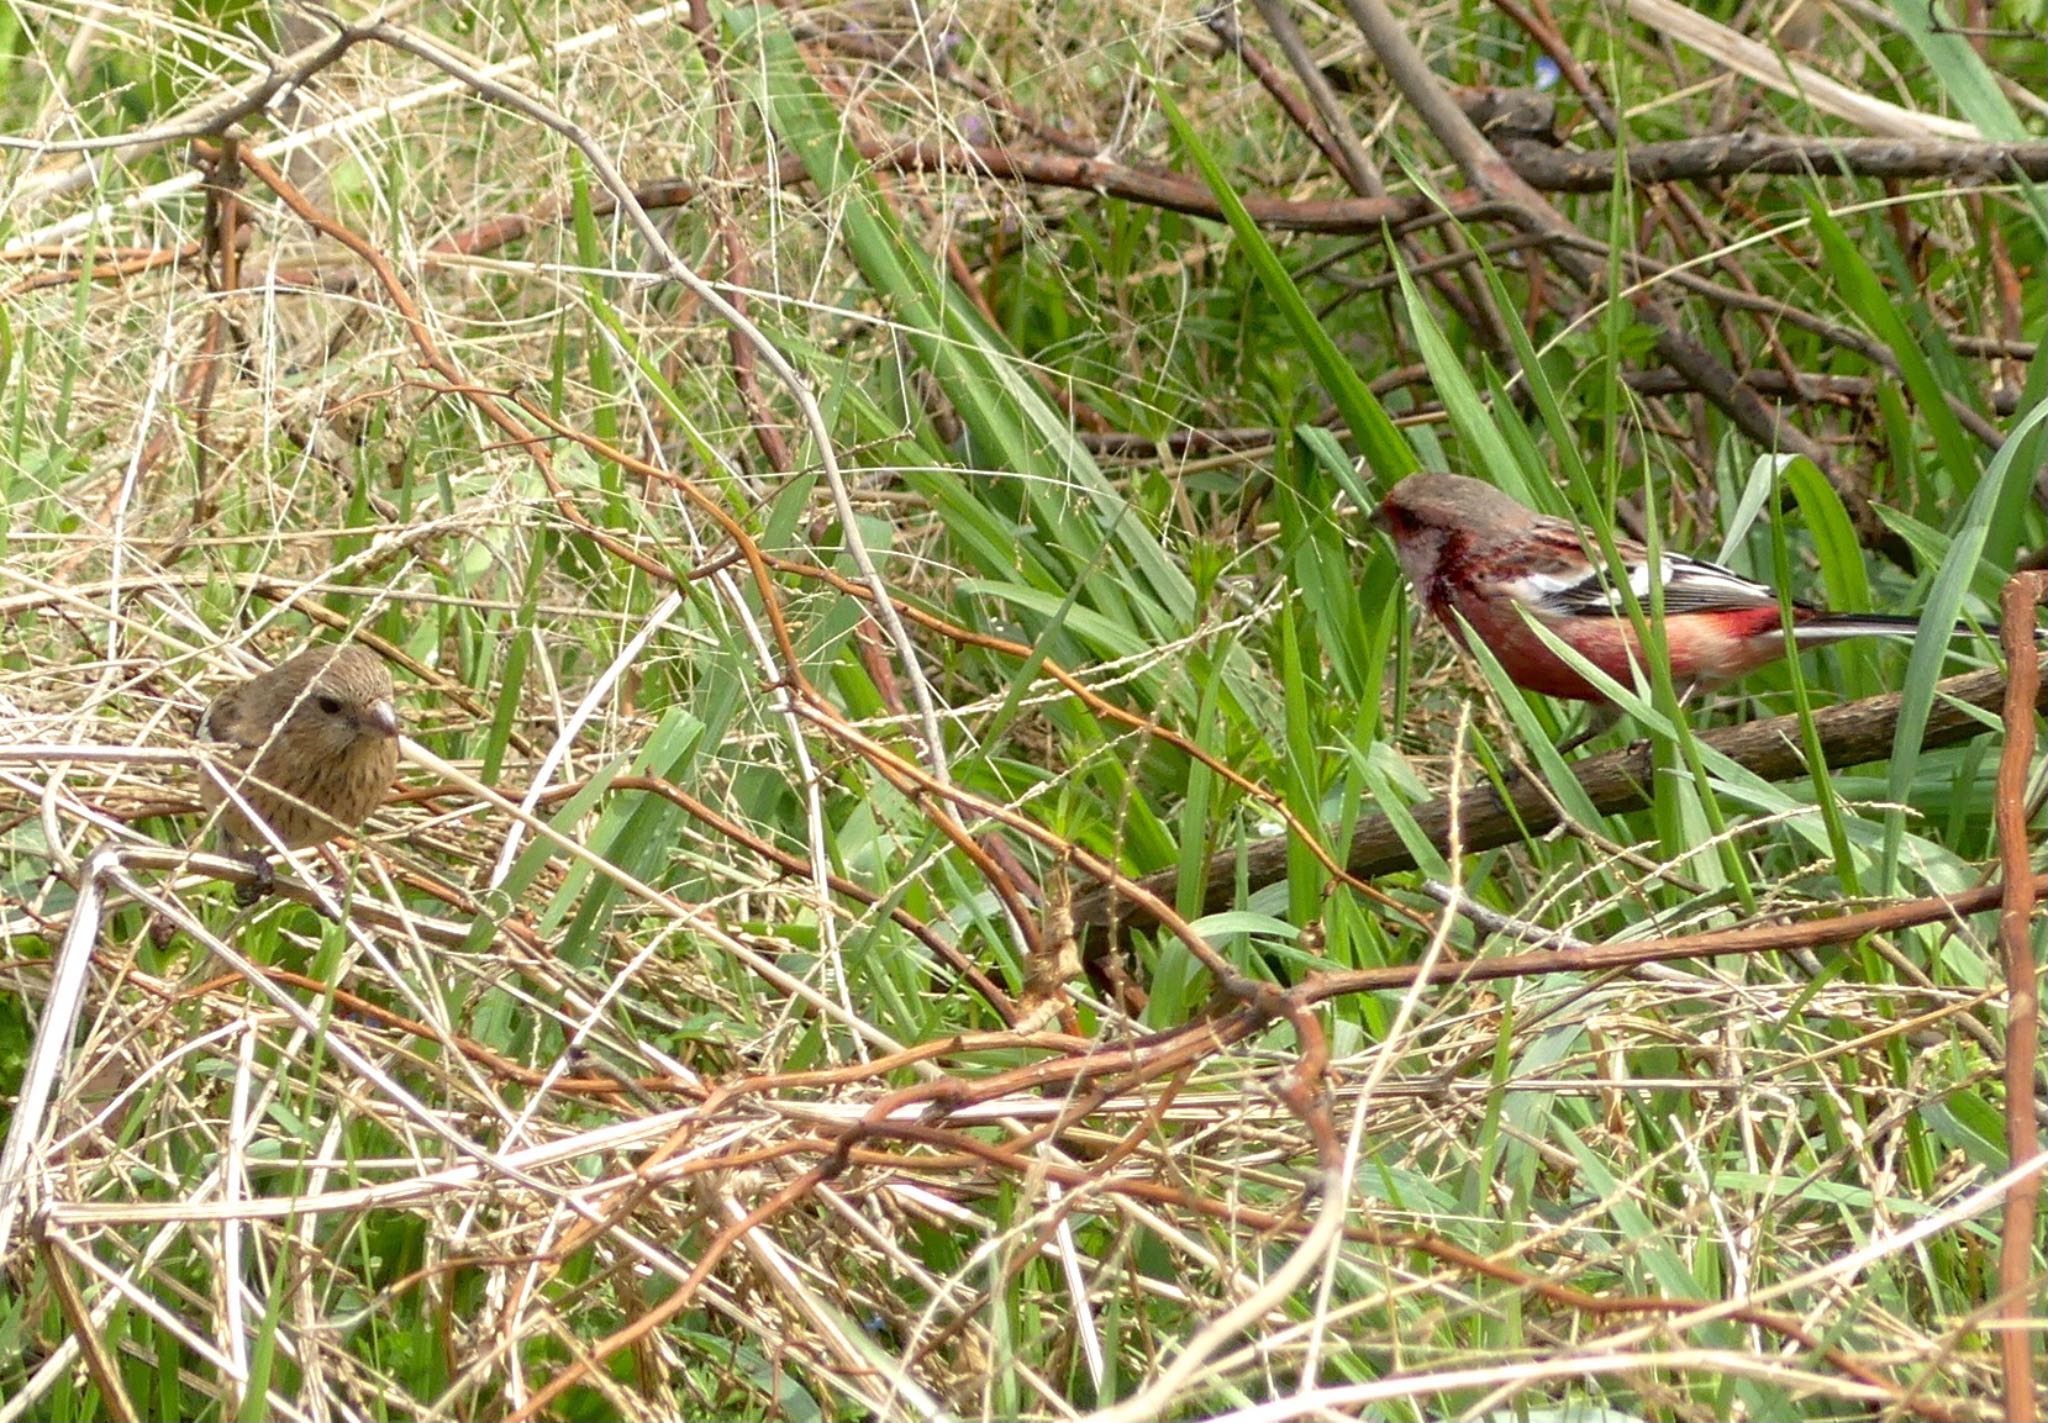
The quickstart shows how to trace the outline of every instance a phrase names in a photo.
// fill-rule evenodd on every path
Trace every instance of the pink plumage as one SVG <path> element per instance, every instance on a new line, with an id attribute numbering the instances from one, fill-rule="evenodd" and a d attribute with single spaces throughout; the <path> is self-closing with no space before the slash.
<path id="1" fill-rule="evenodd" d="M 1604 703 L 1605 695 L 1542 642 L 1532 620 L 1623 686 L 1633 685 L 1642 645 L 1603 564 L 1596 564 L 1571 524 L 1536 513 L 1482 481 L 1447 474 L 1421 473 L 1405 478 L 1386 495 L 1375 517 L 1391 537 L 1404 572 L 1431 613 L 1462 641 L 1466 624 L 1519 686 L 1554 697 Z M 1777 591 L 1712 563 L 1666 552 L 1653 569 L 1662 590 L 1664 640 L 1673 680 L 1680 693 L 1741 676 L 1786 654 L 1783 618 Z M 1791 605 L 1795 641 L 1800 648 L 1860 636 L 1915 636 L 1920 624 L 1908 617 L 1831 613 L 1797 600 Z M 1648 611 L 1653 570 L 1649 550 L 1632 540 L 1615 540 L 1633 592 Z"/>

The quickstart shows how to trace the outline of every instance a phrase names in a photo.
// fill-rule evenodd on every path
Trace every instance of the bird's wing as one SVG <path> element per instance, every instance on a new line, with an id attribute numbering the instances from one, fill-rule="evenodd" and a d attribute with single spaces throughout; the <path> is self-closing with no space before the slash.
<path id="1" fill-rule="evenodd" d="M 1657 565 L 1664 609 L 1667 614 L 1735 610 L 1777 605 L 1777 596 L 1772 589 L 1715 564 L 1675 554 L 1665 554 Z M 1570 582 L 1559 580 L 1529 600 L 1536 610 L 1559 616 L 1614 616 L 1624 605 L 1605 568 L 1597 568 Z M 1649 607 L 1651 566 L 1647 559 L 1628 564 L 1629 587 L 1642 605 Z"/>
<path id="2" fill-rule="evenodd" d="M 247 718 L 242 711 L 242 693 L 247 689 L 246 684 L 223 691 L 217 695 L 202 713 L 195 732 L 198 739 L 225 742 L 252 749 L 259 746 L 262 738 L 251 736 Z"/>
<path id="3" fill-rule="evenodd" d="M 1611 618 L 1623 610 L 1623 602 L 1607 568 L 1589 563 L 1574 534 L 1562 529 L 1541 531 L 1536 551 L 1516 577 L 1501 580 L 1501 590 L 1539 614 L 1552 617 L 1594 616 Z M 1773 589 L 1716 564 L 1675 553 L 1662 553 L 1654 566 L 1663 588 L 1663 607 L 1667 614 L 1736 610 L 1778 605 L 1778 596 Z M 1631 540 L 1616 540 L 1616 550 L 1628 572 L 1629 587 L 1647 610 L 1653 565 L 1647 549 Z"/>

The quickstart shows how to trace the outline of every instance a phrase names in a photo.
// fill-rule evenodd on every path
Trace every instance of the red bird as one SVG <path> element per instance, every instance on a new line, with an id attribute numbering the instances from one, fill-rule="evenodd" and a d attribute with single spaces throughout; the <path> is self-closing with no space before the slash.
<path id="1" fill-rule="evenodd" d="M 1447 474 L 1419 473 L 1398 482 L 1384 499 L 1374 519 L 1391 537 L 1404 572 L 1427 607 L 1463 643 L 1460 616 L 1518 686 L 1554 697 L 1605 704 L 1608 698 L 1544 644 L 1529 624 L 1531 619 L 1623 686 L 1634 685 L 1632 662 L 1641 661 L 1641 643 L 1604 566 L 1590 559 L 1578 531 L 1566 521 L 1539 515 L 1482 481 Z M 1679 693 L 1737 678 L 1786 654 L 1786 640 L 1779 596 L 1773 589 L 1714 564 L 1666 552 L 1657 567 L 1664 613 L 1663 634 L 1674 686 Z M 1919 624 L 1911 617 L 1833 613 L 1795 601 L 1792 615 L 1798 648 L 1863 636 L 1915 636 Z M 1646 547 L 1617 537 L 1616 548 L 1632 589 L 1647 614 L 1650 607 L 1651 558 Z"/>

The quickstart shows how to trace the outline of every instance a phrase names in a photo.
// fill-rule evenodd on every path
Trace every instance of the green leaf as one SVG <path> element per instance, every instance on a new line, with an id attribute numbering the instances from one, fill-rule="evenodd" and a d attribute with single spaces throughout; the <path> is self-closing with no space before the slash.
<path id="1" fill-rule="evenodd" d="M 1028 374 L 1028 364 L 936 267 L 927 251 L 904 234 L 847 134 L 841 113 L 811 77 L 779 11 L 737 6 L 724 12 L 732 44 L 753 53 L 760 83 L 759 99 L 769 121 L 831 203 L 846 249 L 962 419 L 971 460 L 1005 475 L 1059 564 L 1050 566 L 1013 541 L 1005 551 L 1010 561 L 987 571 L 1024 571 L 1042 588 L 1065 590 L 1109 548 L 1136 579 L 1088 579 L 1087 597 L 1098 610 L 1121 619 L 1125 598 L 1148 634 L 1165 640 L 1179 635 L 1194 612 L 1193 587 L 1073 434 L 1068 419 L 1050 408 Z"/>
<path id="2" fill-rule="evenodd" d="M 1973 492 L 1980 474 L 1976 450 L 1947 404 L 1946 390 L 1899 310 L 1899 299 L 1885 287 L 1859 249 L 1819 200 L 1809 200 L 1809 216 L 1839 291 L 1869 331 L 1889 349 L 1916 404 L 1919 416 L 1932 434 L 1941 463 L 1959 496 Z"/>
<path id="3" fill-rule="evenodd" d="M 1319 377 L 1383 488 L 1418 468 L 1414 453 L 1351 363 L 1320 324 L 1281 261 L 1228 182 L 1224 172 L 1164 86 L 1154 82 L 1153 91 L 1175 135 L 1223 209 L 1235 239 L 1253 267 L 1261 285 L 1297 335 Z"/>
<path id="4" fill-rule="evenodd" d="M 1947 632 L 1957 622 L 1970 582 L 1976 574 L 1994 511 L 2001 505 L 2007 482 L 2030 483 L 2035 471 L 2016 460 L 2028 433 L 2048 418 L 2048 403 L 2029 412 L 2014 427 L 1960 515 L 1946 560 L 1942 563 L 1921 614 L 1923 633 L 1916 639 L 1909 663 L 1892 749 L 1890 799 L 1903 803 L 1919 760 L 1921 743 L 1950 642 Z M 1883 870 L 1888 879 L 1897 880 L 1899 850 L 1904 833 L 1904 810 L 1896 807 L 1887 812 Z"/>

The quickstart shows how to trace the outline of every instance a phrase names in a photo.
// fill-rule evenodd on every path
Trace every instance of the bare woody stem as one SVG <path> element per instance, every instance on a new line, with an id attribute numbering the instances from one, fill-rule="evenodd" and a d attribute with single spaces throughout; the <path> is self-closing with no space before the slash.
<path id="1" fill-rule="evenodd" d="M 2015 1169 L 2034 1159 L 2039 1152 L 2039 1132 L 2034 1106 L 2039 1037 L 2039 1001 L 2032 921 L 2038 889 L 2032 875 L 2027 796 L 2041 686 L 2034 611 L 2048 585 L 2048 573 L 2022 573 L 2009 580 L 2003 598 L 2004 647 L 2012 674 L 2004 705 L 2006 739 L 1997 774 L 1995 818 L 2003 884 L 1999 932 L 2007 991 L 2004 1069 L 2008 1165 Z M 2032 1323 L 2039 1295 L 2034 1272 L 2034 1239 L 2042 1177 L 2038 1172 L 2010 1186 L 2001 1231 L 1998 1310 L 2003 1326 L 1998 1335 L 2007 1420 L 2038 1420 Z"/>
<path id="2" fill-rule="evenodd" d="M 1506 798 L 1492 785 L 1466 792 L 1454 803 L 1441 800 L 1418 807 L 1410 817 L 1433 846 L 1448 850 L 1452 825 L 1457 825 L 1460 851 L 1477 853 L 1542 833 L 1562 821 L 1548 790 L 1527 777 L 1512 783 Z M 1822 752 L 1830 768 L 1862 764 L 1888 756 L 1902 698 L 1889 694 L 1821 710 L 1813 716 Z M 1701 746 L 1720 752 L 1767 780 L 1784 780 L 1808 774 L 1795 714 L 1700 733 Z M 1983 723 L 1971 711 L 1998 709 L 2008 687 L 2004 673 L 1989 671 L 1950 679 L 1940 685 L 1922 745 L 1929 749 L 1955 744 L 1984 731 Z M 1612 814 L 1646 806 L 1652 777 L 1651 751 L 1647 743 L 1589 758 L 1576 766 L 1579 784 L 1597 810 Z M 1353 876 L 1368 878 L 1413 868 L 1413 857 L 1386 815 L 1364 817 L 1355 829 L 1344 862 Z M 1204 870 L 1202 913 L 1228 908 L 1237 892 L 1240 857 L 1234 850 L 1214 856 Z M 1254 846 L 1242 860 L 1249 890 L 1283 879 L 1288 869 L 1288 839 L 1277 837 Z M 1113 921 L 1143 922 L 1108 893 L 1098 890 L 1076 900 L 1073 911 L 1077 931 L 1100 931 Z M 1171 902 L 1177 890 L 1177 871 L 1168 870 L 1140 879 L 1150 893 Z M 2038 690 L 2032 703 L 2043 705 Z"/>

